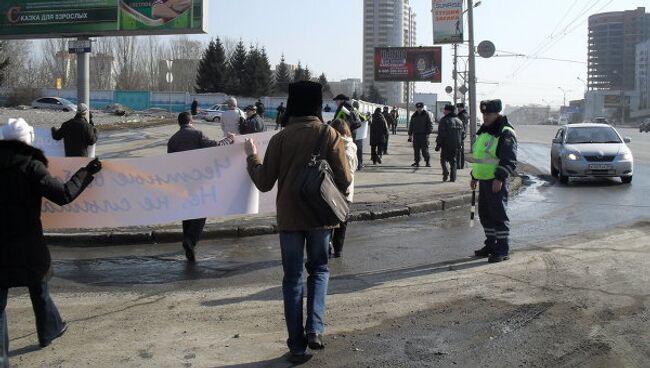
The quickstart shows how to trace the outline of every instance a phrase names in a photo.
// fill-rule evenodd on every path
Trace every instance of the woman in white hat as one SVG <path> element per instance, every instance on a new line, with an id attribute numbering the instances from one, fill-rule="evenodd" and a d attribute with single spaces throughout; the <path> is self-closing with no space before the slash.
<path id="1" fill-rule="evenodd" d="M 37 333 L 40 346 L 45 347 L 66 331 L 66 326 L 49 294 L 47 281 L 50 273 L 51 260 L 49 251 L 44 241 L 41 219 L 40 221 L 42 197 L 62 206 L 71 202 L 93 181 L 93 175 L 101 170 L 101 163 L 96 159 L 78 171 L 65 183 L 50 175 L 47 168 L 48 161 L 41 150 L 33 147 L 34 129 L 22 119 L 10 119 L 8 123 L 1 128 L 3 138 L 0 142 L 0 218 L 0 343 L 1 353 L 0 367 L 7 365 L 8 345 L 8 331 L 5 311 L 8 295 L 8 289 L 14 287 L 28 287 L 35 315 Z"/>

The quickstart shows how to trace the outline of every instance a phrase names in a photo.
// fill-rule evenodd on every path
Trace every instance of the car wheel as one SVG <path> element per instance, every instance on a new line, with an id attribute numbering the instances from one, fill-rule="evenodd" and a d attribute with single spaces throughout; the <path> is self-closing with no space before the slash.
<path id="1" fill-rule="evenodd" d="M 551 164 L 551 168 L 550 173 L 551 171 L 551 176 L 555 178 L 556 177 L 557 177 L 559 173 L 558 171 L 553 164 L 552 162 Z"/>
<path id="2" fill-rule="evenodd" d="M 65 112 L 69 112 L 69 109 L 65 108 L 61 111 Z"/>
<path id="3" fill-rule="evenodd" d="M 569 176 L 563 175 L 563 171 L 561 165 L 558 170 L 559 179 L 560 183 L 565 184 L 565 185 L 569 183 Z"/>
<path id="4" fill-rule="evenodd" d="M 622 176 L 621 179 L 623 184 L 630 184 L 632 182 L 633 176 Z"/>
<path id="5" fill-rule="evenodd" d="M 220 121 L 220 117 L 214 117 L 212 121 L 216 123 L 219 123 Z"/>

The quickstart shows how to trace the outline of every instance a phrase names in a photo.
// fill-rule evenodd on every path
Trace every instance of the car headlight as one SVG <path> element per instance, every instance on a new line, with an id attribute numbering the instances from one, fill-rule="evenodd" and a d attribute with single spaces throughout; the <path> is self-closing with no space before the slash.
<path id="1" fill-rule="evenodd" d="M 633 156 L 631 152 L 627 152 L 620 155 L 619 154 L 620 160 L 625 161 L 631 161 L 633 160 Z"/>
<path id="2" fill-rule="evenodd" d="M 566 158 L 571 161 L 575 161 L 580 159 L 581 158 L 579 153 L 570 153 L 566 155 Z"/>

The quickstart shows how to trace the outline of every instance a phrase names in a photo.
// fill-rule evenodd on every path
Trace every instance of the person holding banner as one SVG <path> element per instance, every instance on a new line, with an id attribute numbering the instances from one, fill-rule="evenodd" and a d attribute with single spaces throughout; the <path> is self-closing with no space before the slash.
<path id="1" fill-rule="evenodd" d="M 284 311 L 288 332 L 287 344 L 290 351 L 287 358 L 290 362 L 303 363 L 311 357 L 305 353 L 307 348 L 324 349 L 322 337 L 324 332 L 325 304 L 329 280 L 328 253 L 332 230 L 340 224 L 323 224 L 314 213 L 296 188 L 302 186 L 298 181 L 311 158 L 320 136 L 322 121 L 322 85 L 314 82 L 303 81 L 290 84 L 284 129 L 270 139 L 263 163 L 257 155 L 257 148 L 253 140 L 247 140 L 245 146 L 250 177 L 260 191 L 265 192 L 272 190 L 277 182 L 278 186 L 277 202 L 277 218 L 284 275 L 282 285 L 284 304 Z M 330 165 L 336 187 L 344 194 L 352 182 L 352 173 L 347 160 L 344 140 L 334 129 L 326 127 L 319 153 Z M 307 308 L 306 325 L 303 317 L 303 290 L 304 286 L 303 267 L 307 267 Z M 306 247 L 307 263 L 303 262 Z"/>
<path id="2" fill-rule="evenodd" d="M 101 170 L 101 164 L 98 159 L 92 161 L 84 168 L 80 168 L 65 184 L 51 176 L 48 171 L 48 161 L 41 150 L 33 147 L 34 129 L 22 119 L 11 119 L 2 129 L 4 140 L 0 141 L 0 221 L 0 299 L 0 343 L 3 367 L 8 365 L 7 357 L 9 341 L 5 309 L 7 304 L 9 287 L 28 287 L 35 316 L 37 334 L 40 347 L 47 347 L 57 338 L 64 334 L 67 328 L 48 292 L 48 280 L 51 275 L 51 257 L 44 240 L 41 219 L 41 203 L 43 197 L 60 206 L 70 203 L 75 200 L 94 179 L 94 175 Z"/>
<path id="3" fill-rule="evenodd" d="M 74 118 L 63 123 L 59 129 L 52 127 L 52 138 L 57 141 L 64 140 L 64 144 L 66 157 L 89 157 L 89 147 L 93 145 L 97 142 L 97 131 L 94 125 L 88 120 L 87 115 L 89 112 L 88 106 L 81 102 L 77 113 Z"/>
<path id="4" fill-rule="evenodd" d="M 171 153 L 180 152 L 210 147 L 228 145 L 234 143 L 235 137 L 232 133 L 228 133 L 227 137 L 219 141 L 215 141 L 208 138 L 199 130 L 193 127 L 191 114 L 187 112 L 181 112 L 178 117 L 178 122 L 180 129 L 169 139 L 166 152 Z M 182 222 L 183 232 L 183 240 L 182 244 L 187 260 L 192 263 L 196 261 L 195 254 L 195 248 L 199 241 L 207 218 L 200 218 L 198 219 L 189 219 Z"/>

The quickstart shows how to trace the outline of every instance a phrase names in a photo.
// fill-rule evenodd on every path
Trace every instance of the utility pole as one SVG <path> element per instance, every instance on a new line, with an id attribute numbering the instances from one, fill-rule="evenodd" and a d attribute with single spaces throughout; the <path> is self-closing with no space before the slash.
<path id="1" fill-rule="evenodd" d="M 469 89 L 470 109 L 470 138 L 471 146 L 472 148 L 476 140 L 476 130 L 477 114 L 476 107 L 477 103 L 476 98 L 477 94 L 476 87 L 475 51 L 474 33 L 473 12 L 474 5 L 472 0 L 468 0 L 468 6 L 467 4 L 468 14 L 469 47 L 469 81 L 468 85 Z"/>
<path id="2" fill-rule="evenodd" d="M 458 54 L 458 44 L 455 43 L 453 46 L 454 48 L 453 69 L 453 78 L 454 82 L 453 101 L 454 107 L 457 103 L 458 83 L 458 72 L 457 68 Z"/>
<path id="3" fill-rule="evenodd" d="M 79 49 L 76 54 L 77 58 L 77 90 L 78 104 L 82 103 L 86 105 L 90 108 L 90 73 L 89 69 L 90 59 L 90 53 L 86 50 Z M 90 41 L 88 37 L 79 37 L 77 41 L 90 44 Z"/>

